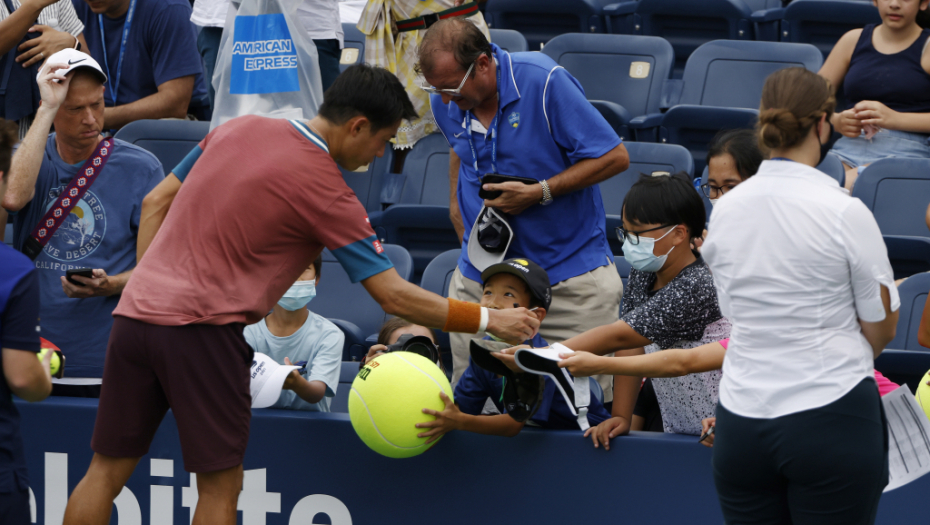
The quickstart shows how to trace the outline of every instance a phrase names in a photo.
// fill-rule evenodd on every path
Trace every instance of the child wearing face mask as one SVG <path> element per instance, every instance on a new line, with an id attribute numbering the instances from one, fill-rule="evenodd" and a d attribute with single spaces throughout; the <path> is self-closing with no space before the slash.
<path id="1" fill-rule="evenodd" d="M 698 253 L 690 248 L 693 238 L 701 235 L 705 222 L 704 204 L 685 173 L 670 175 L 642 176 L 626 195 L 623 205 L 623 227 L 616 232 L 623 242 L 624 257 L 633 267 L 623 297 L 621 318 L 617 322 L 587 331 L 562 343 L 571 350 L 602 355 L 616 351 L 615 359 L 673 348 L 692 348 L 728 337 L 731 323 L 721 314 L 711 272 Z M 655 378 L 652 383 L 661 411 L 664 431 L 697 435 L 701 433 L 701 420 L 714 414 L 718 396 L 719 370 L 673 378 Z M 595 446 L 609 447 L 609 439 L 630 431 L 634 407 L 642 381 L 640 377 L 616 375 L 614 379 L 613 417 L 587 432 Z"/>
<path id="2" fill-rule="evenodd" d="M 303 273 L 278 302 L 271 313 L 258 323 L 247 326 L 244 331 L 245 340 L 255 351 L 266 354 L 280 364 L 301 366 L 303 368 L 291 372 L 285 381 L 279 399 L 271 408 L 328 412 L 338 384 L 344 341 L 344 335 L 338 327 L 324 318 L 308 310 L 305 306 L 316 296 L 316 286 L 319 282 L 322 260 L 320 256 Z"/>

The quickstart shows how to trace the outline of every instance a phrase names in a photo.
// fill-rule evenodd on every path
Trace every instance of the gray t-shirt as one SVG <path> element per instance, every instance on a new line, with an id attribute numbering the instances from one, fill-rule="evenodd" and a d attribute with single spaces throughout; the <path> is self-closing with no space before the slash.
<path id="1" fill-rule="evenodd" d="M 278 337 L 270 333 L 264 319 L 255 324 L 247 326 L 244 331 L 244 336 L 248 344 L 257 352 L 264 353 L 280 364 L 284 364 L 284 358 L 288 357 L 291 362 L 307 361 L 306 372 L 302 375 L 309 381 L 321 381 L 327 385 L 325 397 L 317 403 L 309 403 L 300 398 L 292 390 L 283 390 L 278 400 L 271 408 L 280 408 L 298 410 L 330 412 L 331 398 L 335 396 L 338 385 L 344 340 L 344 334 L 337 326 L 311 311 L 303 326 L 290 336 Z"/>
<path id="2" fill-rule="evenodd" d="M 654 342 L 644 348 L 647 354 L 671 348 L 692 348 L 729 337 L 731 326 L 720 310 L 712 275 L 703 259 L 699 259 L 685 268 L 667 285 L 656 291 L 652 291 L 657 274 L 632 269 L 624 293 L 621 319 L 631 326 L 635 331 Z M 717 370 L 674 378 L 653 378 L 653 385 L 661 410 L 665 432 L 699 435 L 701 431 L 701 420 L 715 415 L 721 371 Z"/>

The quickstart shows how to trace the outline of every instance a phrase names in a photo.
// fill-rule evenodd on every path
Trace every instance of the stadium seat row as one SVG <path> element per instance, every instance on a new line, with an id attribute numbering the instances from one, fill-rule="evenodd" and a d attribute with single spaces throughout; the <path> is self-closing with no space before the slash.
<path id="1" fill-rule="evenodd" d="M 675 54 L 675 77 L 680 78 L 688 58 L 701 44 L 717 39 L 776 41 L 813 44 L 826 56 L 840 36 L 850 29 L 881 22 L 877 10 L 869 0 L 794 0 L 785 8 L 780 0 L 643 0 L 617 2 L 613 0 L 496 0 L 488 3 L 485 16 L 492 28 L 517 30 L 526 37 L 531 50 L 540 50 L 558 35 L 571 32 L 629 34 L 664 37 L 673 45 Z"/>

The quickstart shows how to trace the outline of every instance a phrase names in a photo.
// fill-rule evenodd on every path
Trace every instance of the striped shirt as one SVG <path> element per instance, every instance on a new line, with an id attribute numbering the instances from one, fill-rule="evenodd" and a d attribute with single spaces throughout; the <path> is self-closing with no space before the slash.
<path id="1" fill-rule="evenodd" d="M 40 12 L 36 24 L 41 25 L 46 25 L 58 31 L 64 31 L 76 37 L 83 32 L 84 26 L 78 17 L 70 0 L 61 0 L 45 8 Z M 19 126 L 20 139 L 24 138 L 32 122 L 32 117 L 20 119 Z M 0 2 L 0 21 L 5 20 L 10 14 L 5 2 Z M 10 0 L 15 10 L 21 6 L 21 0 Z"/>

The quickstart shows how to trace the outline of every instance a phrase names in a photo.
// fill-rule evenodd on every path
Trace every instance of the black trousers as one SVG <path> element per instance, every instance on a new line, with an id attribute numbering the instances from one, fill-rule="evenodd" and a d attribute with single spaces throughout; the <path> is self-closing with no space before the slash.
<path id="1" fill-rule="evenodd" d="M 875 382 L 870 377 L 861 382 L 842 398 L 826 406 L 771 419 L 747 418 L 734 414 L 718 403 L 713 458 L 714 479 L 726 523 L 730 525 L 759 524 L 795 524 L 840 525 L 873 524 L 881 494 L 888 481 L 887 430 L 880 398 Z"/>

